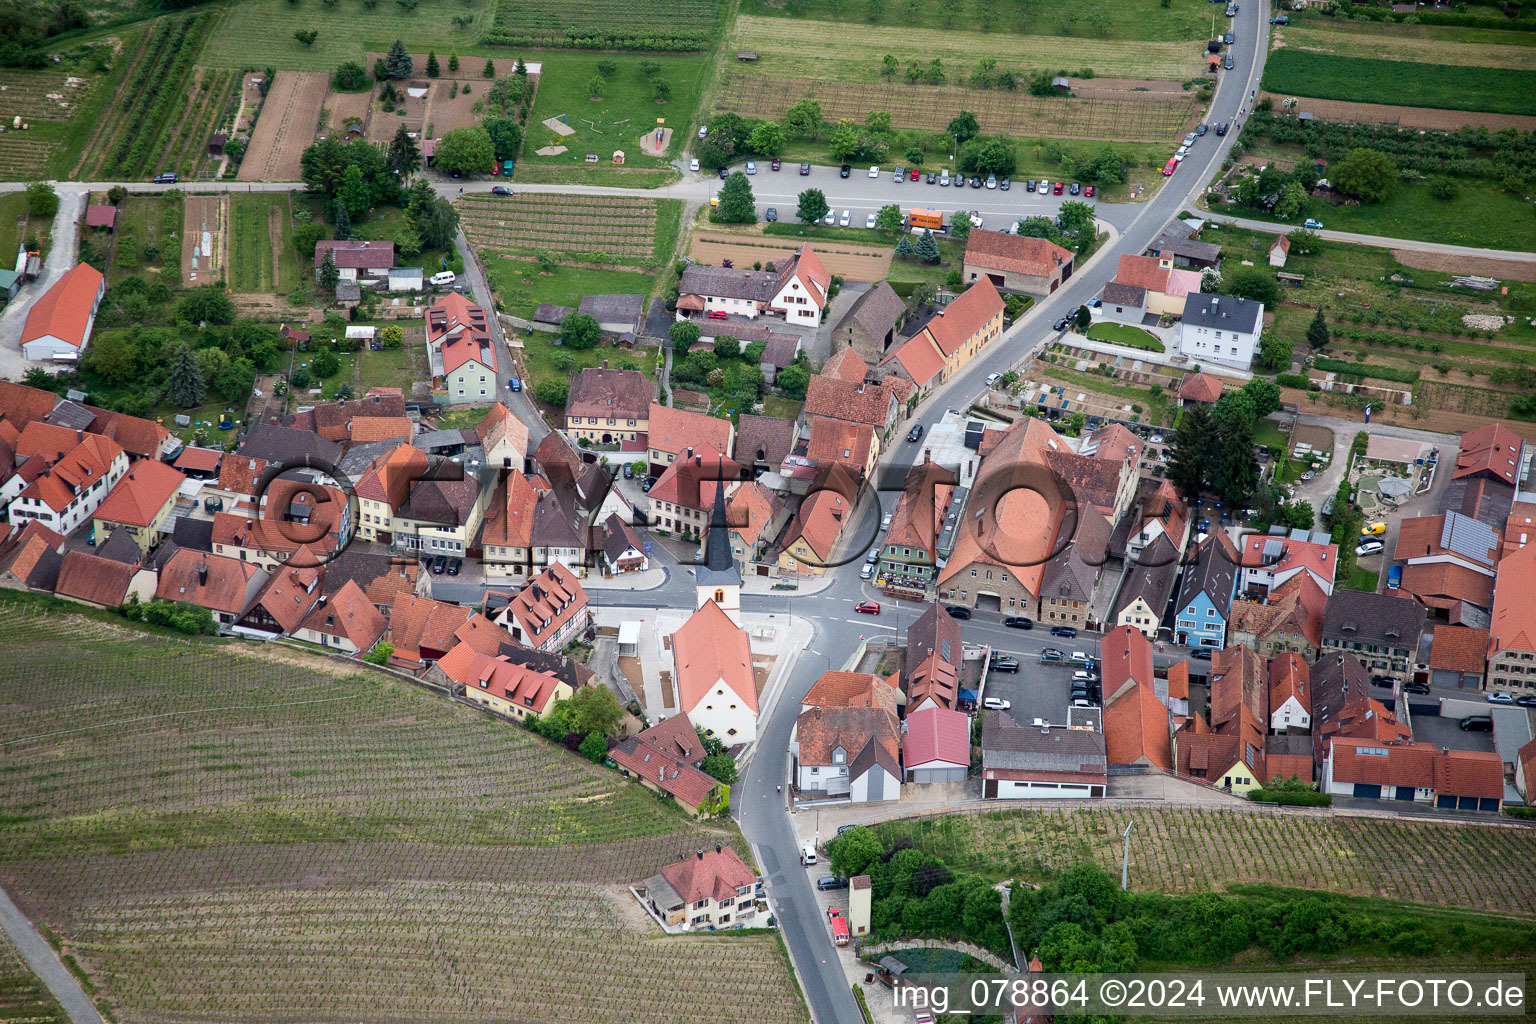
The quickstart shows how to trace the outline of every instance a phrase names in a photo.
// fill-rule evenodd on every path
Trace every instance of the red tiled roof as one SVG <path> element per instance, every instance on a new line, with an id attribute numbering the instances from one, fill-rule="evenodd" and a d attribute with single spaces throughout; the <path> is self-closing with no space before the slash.
<path id="1" fill-rule="evenodd" d="M 1489 630 L 1470 627 L 1436 624 L 1433 628 L 1429 665 L 1432 669 L 1481 674 L 1485 668 L 1489 638 Z"/>
<path id="2" fill-rule="evenodd" d="M 427 468 L 428 460 L 424 452 L 408 444 L 402 444 L 374 461 L 359 480 L 354 488 L 359 497 L 388 504 L 392 512 L 399 510 L 407 500 L 412 483 L 421 477 Z"/>
<path id="3" fill-rule="evenodd" d="M 88 327 L 104 275 L 89 264 L 79 263 L 69 270 L 33 303 L 21 335 L 21 345 L 46 336 L 55 337 L 78 349 L 84 346 Z"/>
<path id="4" fill-rule="evenodd" d="M 481 544 L 529 549 L 532 545 L 532 530 L 537 497 L 533 486 L 524 474 L 514 469 L 507 472 L 504 487 L 498 489 L 486 511 Z"/>
<path id="5" fill-rule="evenodd" d="M 582 613 L 588 607 L 588 598 L 579 582 L 566 566 L 558 562 L 553 562 L 532 578 L 509 602 L 509 613 L 517 619 L 527 637 L 526 646 L 538 647 L 550 636 L 557 634 L 565 624 Z"/>
<path id="6" fill-rule="evenodd" d="M 355 581 L 349 579 L 343 586 L 323 602 L 315 606 L 301 624 L 300 628 L 335 636 L 346 637 L 359 651 L 366 652 L 383 636 L 387 624 L 375 604 Z"/>
<path id="7" fill-rule="evenodd" d="M 963 712 L 942 708 L 924 708 L 907 715 L 907 733 L 903 750 L 903 762 L 907 770 L 936 762 L 946 762 L 969 767 L 970 761 L 970 719 Z"/>
<path id="8" fill-rule="evenodd" d="M 1433 562 L 1404 565 L 1400 588 L 1402 593 L 1414 596 L 1430 607 L 1445 608 L 1461 600 L 1482 608 L 1491 607 L 1496 580 L 1464 565 L 1453 562 Z"/>
<path id="9" fill-rule="evenodd" d="M 19 429 L 47 415 L 58 403 L 59 397 L 51 392 L 5 381 L 0 381 L 0 416 Z"/>
<path id="10" fill-rule="evenodd" d="M 332 251 L 335 264 L 339 269 L 369 269 L 393 266 L 395 244 L 391 241 L 321 240 L 316 242 L 314 256 L 314 268 L 319 271 L 324 261 L 324 255 L 327 250 Z"/>
<path id="11" fill-rule="evenodd" d="M 675 681 L 680 708 L 686 713 L 701 704 L 715 685 L 722 679 L 755 715 L 759 707 L 747 634 L 732 622 L 714 601 L 705 601 L 672 636 L 673 655 L 676 668 Z"/>
<path id="12" fill-rule="evenodd" d="M 182 473 L 164 463 L 150 459 L 141 459 L 134 463 L 98 507 L 93 518 L 100 521 L 147 528 L 173 498 L 186 478 Z"/>
<path id="13" fill-rule="evenodd" d="M 187 471 L 193 471 L 211 473 L 218 469 L 224 453 L 219 450 L 194 447 L 189 446 L 182 451 L 174 463 L 176 469 Z"/>
<path id="14" fill-rule="evenodd" d="M 1504 649 L 1536 651 L 1536 587 L 1530 582 L 1536 579 L 1536 543 L 1519 549 L 1505 557 L 1499 565 L 1499 582 L 1496 588 L 1490 623 L 1489 659 Z"/>
<path id="15" fill-rule="evenodd" d="M 1213 375 L 1201 372 L 1201 373 L 1186 373 L 1181 380 L 1179 390 L 1179 398 L 1209 404 L 1214 404 L 1220 397 L 1223 386 L 1222 381 Z"/>
<path id="16" fill-rule="evenodd" d="M 1307 662 L 1294 652 L 1284 652 L 1270 663 L 1268 682 L 1269 687 L 1268 706 L 1271 714 L 1292 697 L 1296 698 L 1304 712 L 1311 714 L 1310 671 Z"/>
<path id="17" fill-rule="evenodd" d="M 475 615 L 474 610 L 408 594 L 397 594 L 390 616 L 390 637 L 395 649 L 391 659 L 408 664 L 418 664 L 433 657 L 432 652 L 448 653 L 457 643 L 454 631 Z"/>
<path id="18" fill-rule="evenodd" d="M 805 499 L 787 536 L 790 543 L 802 537 L 813 552 L 824 562 L 830 557 L 833 548 L 852 511 L 852 504 L 839 493 L 829 490 L 819 490 Z"/>
<path id="19" fill-rule="evenodd" d="M 871 449 L 876 443 L 875 429 L 866 423 L 854 423 L 813 416 L 806 455 L 819 463 L 826 462 L 840 463 L 854 472 L 862 474 L 868 464 Z"/>
<path id="20" fill-rule="evenodd" d="M 117 607 L 125 601 L 128 588 L 137 570 L 135 566 L 81 551 L 69 551 L 64 555 L 59 572 L 55 593 L 61 597 L 71 598 L 105 607 Z"/>
<path id="21" fill-rule="evenodd" d="M 284 633 L 291 633 L 299 627 L 309 612 L 323 596 L 319 586 L 320 571 L 315 568 L 286 568 L 274 573 L 264 592 L 257 599 L 256 604 L 265 610 L 276 622 Z"/>
<path id="22" fill-rule="evenodd" d="M 1105 707 L 1103 719 L 1107 759 L 1110 764 L 1132 764 L 1145 761 L 1165 771 L 1173 770 L 1169 711 L 1158 699 L 1149 682 L 1137 683 Z"/>
<path id="23" fill-rule="evenodd" d="M 653 403 L 648 410 L 648 443 L 650 448 L 680 457 L 689 447 L 708 447 L 718 454 L 731 451 L 732 425 L 728 420 Z"/>
<path id="24" fill-rule="evenodd" d="M 116 206 L 103 204 L 88 204 L 86 214 L 86 226 L 91 228 L 100 227 L 106 227 L 110 228 L 115 226 L 118 211 Z"/>
<path id="25" fill-rule="evenodd" d="M 404 417 L 358 417 L 352 421 L 350 439 L 355 444 L 360 444 L 393 439 L 409 439 L 413 430 L 411 421 Z"/>
<path id="26" fill-rule="evenodd" d="M 665 752 L 644 740 L 643 735 L 624 740 L 610 749 L 607 755 L 623 769 L 668 793 L 688 807 L 697 807 L 706 800 L 717 785 L 717 781 L 689 763 Z M 674 716 L 681 718 L 686 722 L 686 716 Z"/>
<path id="27" fill-rule="evenodd" d="M 846 706 L 871 707 L 883 707 L 893 710 L 898 706 L 899 691 L 877 675 L 870 673 L 842 671 L 828 671 L 822 675 L 801 700 L 802 705 L 827 707 Z"/>
<path id="28" fill-rule="evenodd" d="M 262 583 L 267 575 L 253 565 L 235 558 L 223 557 L 189 549 L 176 551 L 161 569 L 156 596 L 164 600 L 190 604 L 237 616 L 242 615 L 251 603 L 254 579 L 259 576 Z"/>
<path id="29" fill-rule="evenodd" d="M 1452 479 L 1459 479 L 1479 473 L 1486 473 L 1511 485 L 1516 485 L 1523 440 L 1504 424 L 1494 423 L 1462 435 Z"/>
<path id="30" fill-rule="evenodd" d="M 27 424 L 22 428 L 15 443 L 15 456 L 19 461 L 38 457 L 47 465 L 55 463 L 79 444 L 84 436 L 82 431 L 38 420 Z"/>
<path id="31" fill-rule="evenodd" d="M 1536 503 L 1517 501 L 1513 504 L 1510 515 L 1506 518 L 1503 534 L 1502 554 L 1505 555 L 1536 540 Z"/>
<path id="32" fill-rule="evenodd" d="M 1332 777 L 1336 783 L 1344 783 L 1433 789 L 1439 795 L 1474 797 L 1481 799 L 1501 799 L 1504 791 L 1503 767 L 1499 755 L 1492 751 L 1443 750 L 1433 744 L 1416 742 L 1382 745 L 1373 740 L 1339 737 L 1331 743 Z M 1386 756 L 1361 754 L 1361 749 L 1386 750 Z"/>
<path id="33" fill-rule="evenodd" d="M 33 481 L 22 491 L 19 497 L 34 498 L 43 502 L 57 513 L 67 508 L 81 490 L 88 488 L 106 476 L 114 460 L 124 453 L 114 441 L 95 434 L 86 434 L 76 446 Z"/>
<path id="34" fill-rule="evenodd" d="M 258 485 L 268 466 L 264 459 L 248 457 L 230 454 L 221 461 L 218 485 L 219 489 L 235 494 L 254 496 Z"/>
<path id="35" fill-rule="evenodd" d="M 717 850 L 705 849 L 702 854 L 690 857 L 662 868 L 660 873 L 687 905 L 705 899 L 721 900 L 735 897 L 740 889 L 755 886 L 757 878 L 730 846 Z"/>
<path id="36" fill-rule="evenodd" d="M 937 378 L 945 366 L 944 356 L 938 349 L 928 333 L 920 332 L 895 348 L 882 363 L 897 362 L 917 386 L 925 386 Z"/>
<path id="37" fill-rule="evenodd" d="M 115 440 L 129 454 L 145 458 L 158 456 L 161 445 L 171 436 L 168 430 L 154 421 L 121 413 L 85 407 L 98 416 L 91 426 L 92 431 Z"/>
<path id="38" fill-rule="evenodd" d="M 1006 272 L 1041 277 L 1051 277 L 1058 267 L 1072 261 L 1073 255 L 1070 251 L 1045 239 L 985 230 L 973 230 L 969 235 L 964 259 L 965 263 Z"/>
<path id="39" fill-rule="evenodd" d="M 820 369 L 820 374 L 852 382 L 863 382 L 868 371 L 868 365 L 852 347 L 845 347 L 836 353 L 824 363 Z"/>
<path id="40" fill-rule="evenodd" d="M 1149 292 L 1164 293 L 1167 286 L 1169 271 L 1159 265 L 1159 261 L 1153 257 L 1126 254 L 1120 256 L 1115 282 L 1143 288 Z"/>
<path id="41" fill-rule="evenodd" d="M 883 431 L 886 426 L 895 400 L 892 391 L 882 384 L 857 383 L 821 375 L 813 375 L 810 380 L 803 411 L 806 416 L 822 416 L 854 422 L 863 422 Z"/>
<path id="42" fill-rule="evenodd" d="M 1131 626 L 1118 626 L 1104 634 L 1101 644 L 1101 662 L 1103 689 L 1106 696 L 1113 695 L 1128 679 L 1150 686 L 1154 677 L 1152 643 L 1143 633 Z"/>
<path id="43" fill-rule="evenodd" d="M 696 765 L 704 759 L 706 752 L 698 733 L 685 713 L 678 712 L 637 734 L 638 738 L 667 755 Z"/>
<path id="44" fill-rule="evenodd" d="M 925 325 L 924 330 L 931 335 L 946 358 L 953 355 L 975 336 L 984 330 L 994 318 L 1000 318 L 1005 305 L 989 277 L 981 277 Z M 1039 239 L 1027 239 L 1033 242 L 1043 242 Z"/>

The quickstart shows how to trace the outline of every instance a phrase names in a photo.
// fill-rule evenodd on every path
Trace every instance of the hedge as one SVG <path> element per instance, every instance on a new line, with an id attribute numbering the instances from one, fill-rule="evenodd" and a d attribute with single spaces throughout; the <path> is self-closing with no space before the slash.
<path id="1" fill-rule="evenodd" d="M 1322 371 L 1409 384 L 1419 381 L 1419 372 L 1415 370 L 1376 366 L 1366 363 L 1359 363 L 1325 357 L 1315 357 L 1313 363 L 1314 368 Z"/>
<path id="2" fill-rule="evenodd" d="M 1249 791 L 1247 795 L 1250 801 L 1286 805 L 1309 806 L 1330 806 L 1332 801 L 1331 795 L 1311 790 L 1287 789 L 1283 790 L 1260 788 Z"/>
<path id="3" fill-rule="evenodd" d="M 1277 375 L 1275 379 L 1277 385 L 1283 387 L 1310 390 L 1317 387 L 1306 374 L 1292 374 L 1286 373 Z"/>

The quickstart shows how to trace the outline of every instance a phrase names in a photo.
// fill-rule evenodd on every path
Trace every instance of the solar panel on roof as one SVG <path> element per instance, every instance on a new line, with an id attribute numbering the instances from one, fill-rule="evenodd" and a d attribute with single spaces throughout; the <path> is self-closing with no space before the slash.
<path id="1" fill-rule="evenodd" d="M 1441 547 L 1491 568 L 1495 563 L 1489 552 L 1498 550 L 1499 542 L 1496 532 L 1487 524 L 1455 512 L 1448 512 L 1445 516 L 1440 542 Z"/>

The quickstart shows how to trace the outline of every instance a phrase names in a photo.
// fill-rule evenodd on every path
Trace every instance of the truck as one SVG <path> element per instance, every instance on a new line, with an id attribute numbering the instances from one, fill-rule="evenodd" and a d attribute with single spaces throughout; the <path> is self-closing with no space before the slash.
<path id="1" fill-rule="evenodd" d="M 1400 589 L 1403 573 L 1403 566 L 1399 564 L 1395 564 L 1389 568 L 1387 582 L 1387 589 L 1392 590 Z"/>
<path id="2" fill-rule="evenodd" d="M 850 934 L 847 922 L 839 907 L 832 907 L 827 912 L 831 925 L 835 946 L 846 946 L 850 940 Z"/>
<path id="3" fill-rule="evenodd" d="M 913 208 L 908 215 L 908 227 L 914 233 L 925 230 L 939 232 L 944 232 L 944 215 L 941 210 L 924 208 Z"/>

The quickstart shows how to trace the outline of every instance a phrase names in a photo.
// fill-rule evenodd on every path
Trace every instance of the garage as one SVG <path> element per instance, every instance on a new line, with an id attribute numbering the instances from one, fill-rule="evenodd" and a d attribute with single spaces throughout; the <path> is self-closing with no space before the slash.
<path id="1" fill-rule="evenodd" d="M 1104 787 L 1097 785 L 1030 781 L 1024 780 L 988 779 L 985 783 L 985 797 L 992 799 L 1003 799 L 1102 798 Z"/>
<path id="2" fill-rule="evenodd" d="M 976 610 L 1001 612 L 1001 597 L 995 593 L 978 591 L 975 604 Z"/>
<path id="3" fill-rule="evenodd" d="M 1353 789 L 1352 796 L 1357 798 L 1376 799 L 1381 799 L 1381 786 L 1376 784 L 1355 783 Z"/>
<path id="4" fill-rule="evenodd" d="M 1412 802 L 1415 798 L 1415 791 L 1414 787 L 1408 786 L 1396 786 L 1394 800 Z"/>

